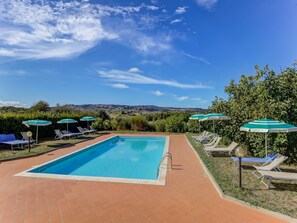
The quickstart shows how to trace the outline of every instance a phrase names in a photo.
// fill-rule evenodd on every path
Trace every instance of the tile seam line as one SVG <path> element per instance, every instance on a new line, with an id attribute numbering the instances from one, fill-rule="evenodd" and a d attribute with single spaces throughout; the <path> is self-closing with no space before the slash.
<path id="1" fill-rule="evenodd" d="M 221 198 L 251 209 L 254 210 L 258 211 L 258 212 L 266 214 L 270 216 L 278 218 L 278 219 L 287 221 L 293 223 L 297 223 L 297 219 L 294 218 L 284 214 L 276 212 L 257 206 L 253 205 L 249 203 L 230 196 L 229 195 L 225 195 L 221 188 L 216 181 L 209 170 L 208 169 L 201 158 L 200 157 L 187 138 L 185 134 L 184 137 L 186 140 L 188 144 L 196 156 L 200 163 L 204 171 L 209 178 L 211 182 L 215 188 L 217 192 Z"/>

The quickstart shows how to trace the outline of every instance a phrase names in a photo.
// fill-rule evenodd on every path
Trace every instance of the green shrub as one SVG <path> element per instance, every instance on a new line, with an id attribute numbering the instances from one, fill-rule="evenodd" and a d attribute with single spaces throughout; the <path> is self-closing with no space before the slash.
<path id="1" fill-rule="evenodd" d="M 166 132 L 166 121 L 165 120 L 162 120 L 158 121 L 155 123 L 157 133 L 158 132 Z"/>
<path id="2" fill-rule="evenodd" d="M 131 126 L 132 130 L 137 131 L 146 131 L 148 128 L 149 127 L 148 122 L 143 116 L 139 115 L 132 117 L 131 124 Z"/>
<path id="3" fill-rule="evenodd" d="M 112 128 L 111 121 L 107 119 L 107 121 L 106 119 L 103 123 L 104 130 L 111 130 Z"/>
<path id="4" fill-rule="evenodd" d="M 112 131 L 113 130 L 118 130 L 118 124 L 119 124 L 117 120 L 116 119 L 112 119 L 111 124 Z"/>
<path id="5" fill-rule="evenodd" d="M 97 118 L 96 121 L 95 120 L 92 124 L 92 127 L 96 129 L 97 130 L 103 130 L 104 128 L 103 119 L 101 118 Z"/>
<path id="6" fill-rule="evenodd" d="M 131 119 L 129 118 L 124 118 L 120 120 L 118 124 L 118 130 L 127 131 L 127 130 L 131 130 Z"/>
<path id="7" fill-rule="evenodd" d="M 183 133 L 187 131 L 187 127 L 185 123 L 184 122 L 184 118 L 180 116 L 170 116 L 170 117 L 166 119 L 166 132 L 170 132 Z"/>
<path id="8" fill-rule="evenodd" d="M 199 132 L 201 127 L 199 121 L 200 120 L 189 120 L 187 123 L 187 127 L 189 132 L 196 133 L 198 133 Z"/>

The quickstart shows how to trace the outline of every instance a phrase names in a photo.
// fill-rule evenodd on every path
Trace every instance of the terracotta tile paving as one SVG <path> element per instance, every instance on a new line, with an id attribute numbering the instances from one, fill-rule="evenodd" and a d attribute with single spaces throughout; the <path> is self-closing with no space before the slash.
<path id="1" fill-rule="evenodd" d="M 105 135 L 89 141 L 70 147 L 54 151 L 37 157 L 0 163 L 0 223 L 13 222 L 41 222 L 60 223 L 71 222 L 122 223 L 127 222 L 131 223 L 176 222 L 186 223 L 209 222 L 218 222 L 265 223 L 286 222 L 274 217 L 220 198 L 208 177 L 204 172 L 196 156 L 183 135 L 171 135 L 169 151 L 173 154 L 174 169 L 168 173 L 166 186 L 100 182 L 65 180 L 24 177 L 16 177 L 15 174 L 30 168 L 74 151 L 101 140 L 111 137 L 111 135 Z"/>

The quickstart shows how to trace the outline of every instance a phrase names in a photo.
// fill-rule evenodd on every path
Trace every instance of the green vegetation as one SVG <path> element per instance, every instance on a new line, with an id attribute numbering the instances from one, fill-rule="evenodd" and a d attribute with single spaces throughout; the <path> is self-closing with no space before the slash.
<path id="1" fill-rule="evenodd" d="M 0 160 L 19 158 L 26 157 L 34 156 L 40 154 L 46 153 L 61 147 L 68 147 L 86 140 L 92 139 L 92 138 L 100 136 L 100 134 L 92 134 L 88 135 L 84 135 L 78 138 L 74 138 L 66 140 L 55 140 L 45 139 L 41 141 L 38 145 L 32 148 L 31 147 L 30 153 L 27 148 L 22 149 L 10 150 L 11 149 L 7 150 L 0 149 Z"/>
<path id="2" fill-rule="evenodd" d="M 297 183 L 286 181 L 277 181 L 273 183 L 271 189 L 267 190 L 265 188 L 260 182 L 252 173 L 253 167 L 249 166 L 243 166 L 243 188 L 242 190 L 238 188 L 238 171 L 233 161 L 230 157 L 208 157 L 203 150 L 202 145 L 195 143 L 191 136 L 194 134 L 186 134 L 187 138 L 190 142 L 223 191 L 225 194 L 250 203 L 250 204 L 288 215 L 296 218 L 297 208 L 296 202 L 297 200 Z M 296 166 L 284 165 L 280 167 L 286 171 L 292 171 L 297 168 Z"/>
<path id="3" fill-rule="evenodd" d="M 231 117 L 231 120 L 218 123 L 216 128 L 219 134 L 224 136 L 227 140 L 239 142 L 255 155 L 264 156 L 264 134 L 239 132 L 239 127 L 252 120 L 263 118 L 268 118 L 283 121 L 292 124 L 297 125 L 297 120 L 296 116 L 297 108 L 297 72 L 295 68 L 287 68 L 277 75 L 274 71 L 269 69 L 267 65 L 263 70 L 256 66 L 256 74 L 249 76 L 242 75 L 240 80 L 237 84 L 233 79 L 225 89 L 228 96 L 227 100 L 220 98 L 215 98 L 210 109 L 214 112 L 223 113 Z M 274 133 L 269 135 L 268 146 L 270 152 L 277 152 L 289 156 L 292 163 L 297 161 L 297 133 Z"/>

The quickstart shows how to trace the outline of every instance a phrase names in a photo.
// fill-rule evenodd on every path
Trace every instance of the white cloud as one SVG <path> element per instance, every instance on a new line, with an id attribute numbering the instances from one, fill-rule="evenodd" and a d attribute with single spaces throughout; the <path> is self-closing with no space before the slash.
<path id="1" fill-rule="evenodd" d="M 209 10 L 211 9 L 217 4 L 218 0 L 196 0 L 196 3 L 200 6 L 205 8 Z"/>
<path id="2" fill-rule="evenodd" d="M 182 22 L 182 19 L 175 19 L 173 20 L 169 23 L 174 24 Z"/>
<path id="3" fill-rule="evenodd" d="M 175 11 L 176 14 L 184 14 L 186 12 L 187 6 L 181 6 L 183 7 L 178 7 Z"/>
<path id="4" fill-rule="evenodd" d="M 127 71 L 113 69 L 111 70 L 98 70 L 99 76 L 108 80 L 108 81 L 120 83 L 144 84 L 163 85 L 186 89 L 197 89 L 206 88 L 210 88 L 212 87 L 200 84 L 186 84 L 171 80 L 162 80 L 149 77 L 140 74 Z"/>
<path id="5" fill-rule="evenodd" d="M 151 60 L 143 60 L 142 59 L 141 64 L 146 64 L 157 65 L 161 65 L 161 61 Z"/>
<path id="6" fill-rule="evenodd" d="M 192 55 L 188 53 L 186 53 L 183 51 L 182 50 L 182 54 L 188 57 L 198 61 L 201 62 L 205 63 L 209 65 L 211 64 L 205 59 L 201 57 L 197 57 Z"/>
<path id="7" fill-rule="evenodd" d="M 24 70 L 8 70 L 10 71 L 6 70 L 0 70 L 0 76 L 26 76 L 28 73 Z"/>
<path id="8" fill-rule="evenodd" d="M 0 107 L 7 106 L 21 107 L 22 106 L 20 102 L 18 101 L 6 101 L 0 100 Z"/>
<path id="9" fill-rule="evenodd" d="M 183 96 L 179 97 L 176 97 L 176 100 L 179 101 L 184 101 L 189 99 L 189 97 L 187 96 Z"/>
<path id="10" fill-rule="evenodd" d="M 126 89 L 130 87 L 125 84 L 112 84 L 111 86 L 114 88 L 121 89 Z"/>
<path id="11" fill-rule="evenodd" d="M 157 90 L 152 92 L 151 93 L 157 96 L 161 96 L 165 94 L 161 92 L 162 91 Z"/>
<path id="12" fill-rule="evenodd" d="M 129 69 L 129 72 L 136 73 L 138 73 L 142 71 L 140 69 L 136 67 L 133 67 Z"/>
<path id="13" fill-rule="evenodd" d="M 157 16 L 152 15 L 146 12 L 151 11 L 159 10 L 158 6 L 149 5 L 129 6 L 110 6 L 93 3 L 87 0 L 59 1 L 53 1 L 14 0 L 0 1 L 0 56 L 20 59 L 67 58 L 77 56 L 88 50 L 103 41 L 116 41 L 122 44 L 135 49 L 140 53 L 150 54 L 151 52 L 157 53 L 171 49 L 171 38 L 165 38 L 161 30 L 158 35 L 152 35 L 148 34 L 147 29 L 153 29 L 157 27 L 160 21 Z"/>

